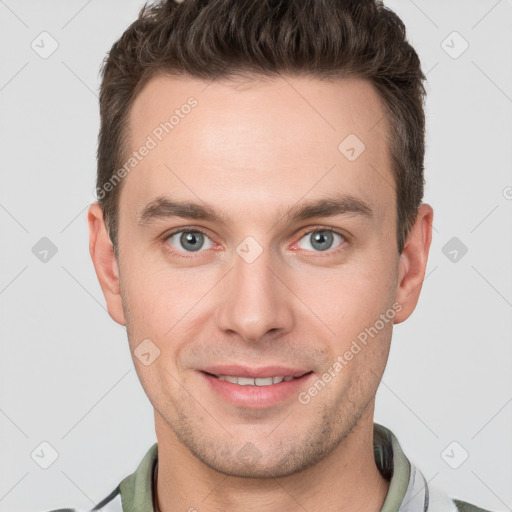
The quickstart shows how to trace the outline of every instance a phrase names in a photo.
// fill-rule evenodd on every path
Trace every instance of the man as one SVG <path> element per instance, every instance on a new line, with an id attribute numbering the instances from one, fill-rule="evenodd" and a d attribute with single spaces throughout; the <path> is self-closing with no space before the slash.
<path id="1" fill-rule="evenodd" d="M 432 207 L 423 203 L 424 111 L 424 77 L 417 54 L 407 42 L 402 21 L 378 1 L 170 0 L 145 9 L 112 48 L 104 67 L 100 99 L 101 125 L 98 153 L 97 202 L 89 207 L 90 253 L 111 317 L 126 328 L 136 371 L 154 409 L 157 440 L 133 474 L 126 477 L 94 510 L 134 512 L 209 511 L 483 511 L 428 485 L 422 473 L 409 462 L 392 432 L 373 422 L 375 395 L 388 358 L 393 325 L 405 321 L 415 309 L 424 277 L 431 239 Z"/>

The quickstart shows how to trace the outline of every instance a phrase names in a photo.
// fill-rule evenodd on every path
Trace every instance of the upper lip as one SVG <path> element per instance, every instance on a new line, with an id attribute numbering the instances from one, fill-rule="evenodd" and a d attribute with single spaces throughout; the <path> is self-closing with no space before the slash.
<path id="1" fill-rule="evenodd" d="M 279 366 L 267 366 L 258 368 L 236 365 L 217 365 L 203 368 L 200 370 L 217 376 L 223 375 L 228 376 L 254 378 L 265 378 L 279 376 L 285 377 L 289 376 L 298 377 L 310 372 L 302 368 L 298 368 Z"/>

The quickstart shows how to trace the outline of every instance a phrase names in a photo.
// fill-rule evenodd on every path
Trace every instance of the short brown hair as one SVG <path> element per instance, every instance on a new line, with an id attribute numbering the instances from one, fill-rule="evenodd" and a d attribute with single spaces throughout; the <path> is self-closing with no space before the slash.
<path id="1" fill-rule="evenodd" d="M 147 82 L 158 73 L 181 74 L 204 79 L 231 78 L 238 76 L 273 76 L 281 73 L 306 75 L 317 78 L 354 77 L 366 79 L 374 85 L 382 101 L 389 127 L 388 140 L 397 201 L 397 246 L 401 253 L 423 197 L 424 186 L 423 165 L 425 148 L 424 79 L 418 55 L 407 41 L 405 26 L 399 17 L 379 0 L 181 0 L 168 0 L 143 6 L 136 21 L 131 24 L 111 49 L 103 64 L 100 94 L 100 110 L 101 124 L 98 147 L 97 191 L 102 191 L 98 198 L 114 249 L 118 255 L 118 210 L 122 181 L 116 186 L 104 187 L 123 164 L 126 151 L 128 113 L 138 93 Z"/>

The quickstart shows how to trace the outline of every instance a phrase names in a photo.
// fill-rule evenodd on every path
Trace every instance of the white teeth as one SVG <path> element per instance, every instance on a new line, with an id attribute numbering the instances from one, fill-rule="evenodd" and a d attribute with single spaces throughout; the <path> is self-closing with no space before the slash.
<path id="1" fill-rule="evenodd" d="M 281 382 L 281 380 L 276 381 L 278 382 L 273 382 L 273 378 L 271 377 L 269 378 L 258 378 L 254 379 L 254 383 L 258 386 L 266 386 L 271 385 L 274 383 Z"/>
<path id="2" fill-rule="evenodd" d="M 226 381 L 236 384 L 244 386 L 246 385 L 267 386 L 274 384 L 277 384 L 283 381 L 289 381 L 295 378 L 291 376 L 285 377 L 280 376 L 264 378 L 256 378 L 256 379 L 244 377 L 226 376 L 220 375 L 222 376 L 218 376 L 219 380 Z"/>
<path id="3" fill-rule="evenodd" d="M 255 380 L 251 378 L 242 377 L 238 377 L 237 382 L 240 385 L 255 385 Z"/>

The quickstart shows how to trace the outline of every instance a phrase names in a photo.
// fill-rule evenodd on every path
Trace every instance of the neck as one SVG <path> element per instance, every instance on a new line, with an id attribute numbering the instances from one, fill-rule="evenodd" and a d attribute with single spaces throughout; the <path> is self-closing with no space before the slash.
<path id="1" fill-rule="evenodd" d="M 210 512 L 229 510 L 242 510 L 249 512 L 264 510 L 271 512 L 295 512 L 298 507 L 309 511 L 336 512 L 363 510 L 370 512 L 380 511 L 389 487 L 389 482 L 382 477 L 375 463 L 373 448 L 373 402 L 361 417 L 359 422 L 329 455 L 316 464 L 290 476 L 264 479 L 235 477 L 221 473 L 204 464 L 185 447 L 155 410 L 155 421 L 158 445 L 158 463 L 156 493 L 157 512 L 170 512 L 176 510 L 202 510 Z"/>

